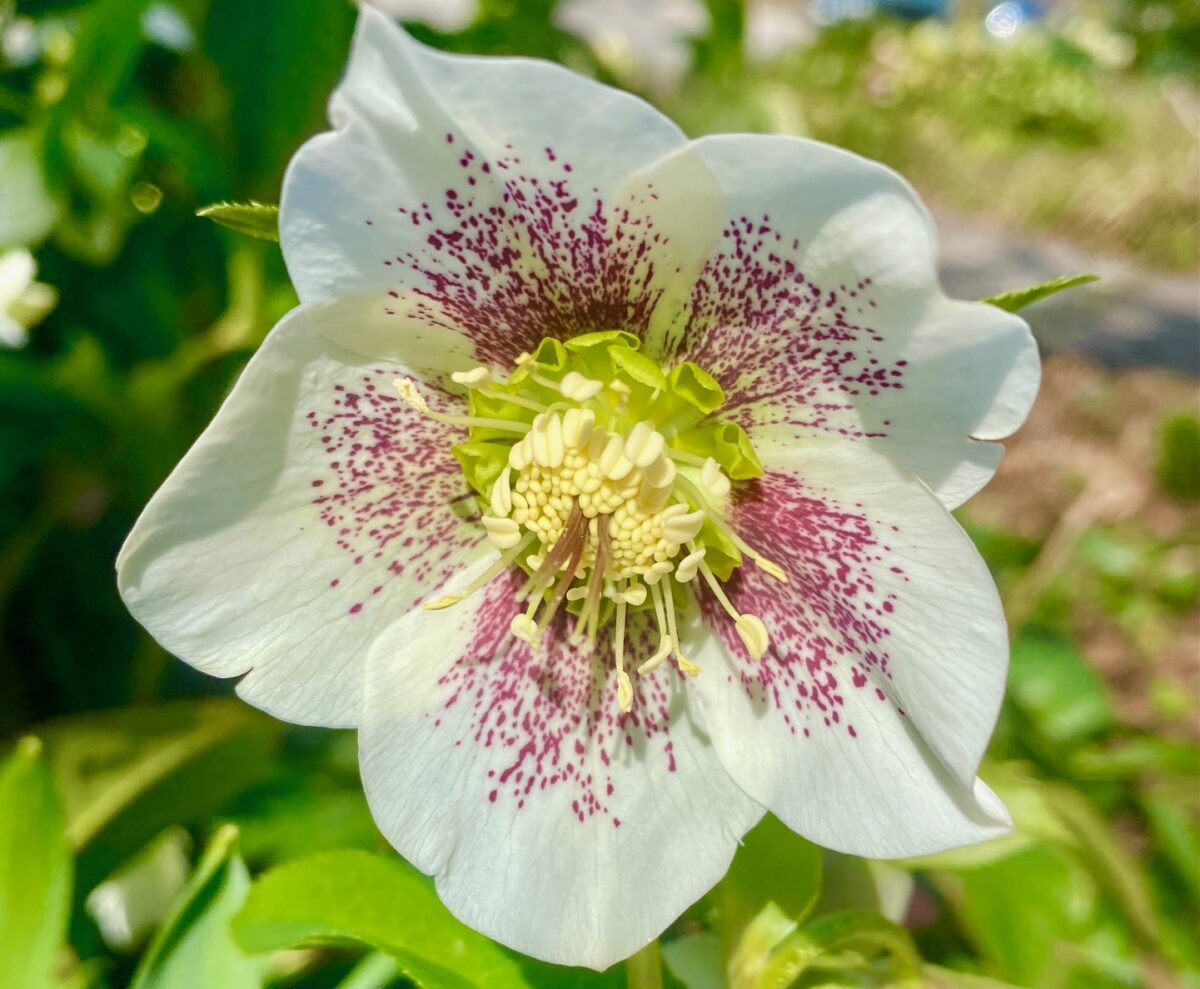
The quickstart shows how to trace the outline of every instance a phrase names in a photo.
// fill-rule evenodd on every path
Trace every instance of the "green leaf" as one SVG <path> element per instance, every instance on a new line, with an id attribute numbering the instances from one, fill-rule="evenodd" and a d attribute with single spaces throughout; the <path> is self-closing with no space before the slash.
<path id="1" fill-rule="evenodd" d="M 250 886 L 249 874 L 237 851 L 237 830 L 230 825 L 217 832 L 175 908 L 159 930 L 142 958 L 129 989 L 245 989 L 259 989 L 262 984 L 262 962 L 246 956 L 233 940 L 229 924 L 244 902 Z"/>
<path id="2" fill-rule="evenodd" d="M 196 216 L 207 218 L 227 228 L 252 237 L 279 242 L 279 206 L 252 202 L 245 203 L 220 202 L 214 203 L 197 210 Z"/>
<path id="3" fill-rule="evenodd" d="M 1124 913 L 1131 927 L 1147 949 L 1161 953 L 1165 950 L 1163 926 L 1157 913 L 1145 875 L 1134 858 L 1117 838 L 1105 818 L 1082 793 L 1062 785 L 1047 786 L 1047 798 L 1057 814 L 1076 837 L 1082 855 L 1095 879 L 1105 888 Z"/>
<path id="4" fill-rule="evenodd" d="M 1089 274 L 1072 276 L 1062 276 L 1040 284 L 1023 289 L 1000 294 L 983 299 L 983 301 L 1009 312 L 1015 312 L 1064 290 L 1098 281 L 1098 276 Z"/>
<path id="5" fill-rule="evenodd" d="M 282 730 L 279 724 L 237 701 L 180 702 L 72 717 L 49 723 L 43 730 L 47 753 L 60 788 L 68 822 L 68 836 L 79 857 L 77 865 L 80 889 L 91 889 L 162 830 L 173 824 L 204 824 L 218 805 L 269 776 L 273 771 L 271 753 Z"/>
<path id="6" fill-rule="evenodd" d="M 1013 643 L 1009 685 L 1011 699 L 1032 721 L 1039 735 L 1054 746 L 1072 747 L 1106 732 L 1115 724 L 1115 716 L 1105 685 L 1090 665 L 1069 640 L 1053 634 L 1032 631 L 1020 634 Z"/>
<path id="7" fill-rule="evenodd" d="M 338 985 L 336 989 L 385 989 L 402 978 L 401 970 L 395 959 L 385 953 L 375 951 L 365 956 Z"/>
<path id="8" fill-rule="evenodd" d="M 752 984 L 756 989 L 784 989 L 812 968 L 819 967 L 843 971 L 853 971 L 877 968 L 880 957 L 886 960 L 885 976 L 891 986 L 909 985 L 916 989 L 920 984 L 920 958 L 910 936 L 904 929 L 871 912 L 847 911 L 820 917 L 788 937 L 772 954 L 769 961 Z"/>
<path id="9" fill-rule="evenodd" d="M 44 177 L 41 152 L 38 140 L 31 131 L 11 131 L 0 138 L 0 189 L 4 190 L 0 200 L 0 250 L 37 243 L 48 235 L 57 221 L 61 206 L 50 193 Z"/>
<path id="10" fill-rule="evenodd" d="M 938 884 L 957 907 L 960 920 L 979 950 L 998 970 L 998 974 L 1021 985 L 1042 985 L 1051 974 L 1063 974 L 1062 950 L 1080 941 L 1089 930 L 1097 907 L 1097 891 L 1088 874 L 1063 851 L 1040 843 L 993 863 L 959 873 L 951 878 L 937 877 Z"/>
<path id="11" fill-rule="evenodd" d="M 326 101 L 343 70 L 355 22 L 355 6 L 342 0 L 307 0 L 303 3 L 247 3 L 243 0 L 211 0 L 200 8 L 207 11 L 199 47 L 216 70 L 217 79 L 225 91 L 210 86 L 208 98 L 216 98 L 226 111 L 221 115 L 227 127 L 227 144 L 235 165 L 233 187 L 259 197 L 278 189 L 287 160 L 305 138 L 325 127 Z"/>
<path id="12" fill-rule="evenodd" d="M 1200 501 L 1200 418 L 1188 412 L 1167 418 L 1159 429 L 1159 445 L 1156 469 L 1157 480 L 1161 490 L 1170 496 L 1182 501 L 1193 502 Z"/>
<path id="13" fill-rule="evenodd" d="M 812 910 L 820 894 L 822 883 L 822 858 L 820 849 L 794 833 L 772 815 L 767 815 L 743 840 L 725 877 L 719 886 L 729 978 L 732 986 L 753 986 L 776 947 L 795 931 Z"/>
<path id="14" fill-rule="evenodd" d="M 458 922 L 441 903 L 430 882 L 401 860 L 353 850 L 324 853 L 278 867 L 259 878 L 234 926 L 236 937 L 248 951 L 263 952 L 312 943 L 351 942 L 369 945 L 393 955 L 406 975 L 429 989 L 522 989 L 529 986 L 566 985 L 585 987 L 611 984 L 613 978 L 578 970 L 544 965 L 515 954 Z"/>
<path id="15" fill-rule="evenodd" d="M 722 948 L 720 938 L 715 934 L 705 931 L 678 938 L 662 945 L 662 953 L 668 972 L 687 989 L 725 989 L 726 984 L 722 974 Z"/>
<path id="16" fill-rule="evenodd" d="M 27 737 L 18 742 L 15 751 L 0 768 L 0 989 L 40 989 L 51 984 L 57 953 L 65 937 L 70 902 L 72 865 L 65 833 L 65 823 L 53 781 L 44 759 L 40 740 Z"/>

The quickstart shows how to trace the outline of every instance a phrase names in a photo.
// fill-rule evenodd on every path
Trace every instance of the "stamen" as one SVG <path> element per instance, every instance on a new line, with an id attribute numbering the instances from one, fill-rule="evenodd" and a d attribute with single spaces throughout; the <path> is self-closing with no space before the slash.
<path id="1" fill-rule="evenodd" d="M 614 650 L 615 654 L 615 663 L 618 683 L 617 692 L 618 703 L 622 712 L 627 713 L 632 709 L 633 690 L 630 679 L 624 668 L 624 643 L 627 605 L 623 601 L 619 601 L 616 606 L 616 625 Z"/>
<path id="2" fill-rule="evenodd" d="M 664 609 L 666 613 L 669 634 L 677 664 L 682 672 L 689 676 L 697 676 L 700 672 L 700 668 L 685 657 L 681 651 L 675 616 L 673 596 L 671 589 L 671 580 L 662 580 L 662 587 L 664 599 Z"/>
<path id="3" fill-rule="evenodd" d="M 682 475 L 678 475 L 677 481 L 683 487 L 703 506 L 709 520 L 746 556 L 753 560 L 757 566 L 769 575 L 782 582 L 788 582 L 788 576 L 782 567 L 765 557 L 742 539 L 725 521 L 722 515 L 712 507 L 707 492 Z"/>
<path id="4" fill-rule="evenodd" d="M 518 395 L 497 391 L 493 389 L 484 388 L 479 392 L 487 397 L 526 408 L 536 412 L 543 413 L 547 411 L 547 406 L 534 400 Z"/>
<path id="5" fill-rule="evenodd" d="M 660 587 L 656 584 L 651 586 L 651 590 L 657 625 L 659 630 L 660 638 L 660 643 L 655 653 L 638 668 L 638 674 L 643 675 L 652 671 L 673 651 L 673 640 L 667 629 L 662 602 L 662 592 Z"/>
<path id="6" fill-rule="evenodd" d="M 756 615 L 739 613 L 729 600 L 708 565 L 701 562 L 700 570 L 712 591 L 735 623 L 735 627 L 747 650 L 753 660 L 760 660 L 769 646 L 769 635 L 763 622 Z"/>
<path id="7" fill-rule="evenodd" d="M 469 428 L 484 428 L 523 434 L 529 432 L 530 428 L 529 424 L 499 419 L 483 417 L 448 415 L 431 409 L 418 391 L 411 379 L 395 379 L 393 383 L 402 398 L 409 406 L 433 419 L 452 425 L 463 426 Z"/>
<path id="8" fill-rule="evenodd" d="M 569 371 L 563 378 L 560 384 L 561 394 L 566 398 L 581 404 L 595 397 L 603 389 L 603 382 L 589 378 L 575 371 Z"/>
<path id="9" fill-rule="evenodd" d="M 467 598 L 483 587 L 502 571 L 512 565 L 524 549 L 534 538 L 533 534 L 526 532 L 518 544 L 502 554 L 488 569 L 459 594 L 442 597 L 423 604 L 424 610 L 443 610 Z"/>
<path id="10" fill-rule="evenodd" d="M 492 377 L 489 368 L 482 366 L 478 366 L 470 370 L 451 373 L 451 380 L 470 389 L 481 388 L 487 385 Z"/>

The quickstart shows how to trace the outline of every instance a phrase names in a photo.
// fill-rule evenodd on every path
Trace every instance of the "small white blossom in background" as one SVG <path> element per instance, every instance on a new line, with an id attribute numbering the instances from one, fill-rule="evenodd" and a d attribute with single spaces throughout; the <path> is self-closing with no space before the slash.
<path id="1" fill-rule="evenodd" d="M 576 35 L 588 44 L 598 59 L 614 74 L 628 83 L 659 93 L 673 89 L 688 71 L 692 62 L 691 40 L 705 35 L 711 27 L 708 13 L 701 0 L 564 0 L 555 9 L 555 21 L 559 27 Z"/>
<path id="2" fill-rule="evenodd" d="M 0 254 L 0 344 L 12 348 L 23 347 L 27 341 L 29 328 L 35 325 L 52 310 L 57 301 L 57 292 L 52 286 L 35 281 L 36 263 L 29 250 L 18 248 Z"/>
<path id="3" fill-rule="evenodd" d="M 474 22 L 479 12 L 479 0 L 357 0 L 362 5 L 369 5 L 399 20 L 422 22 L 439 31 L 447 33 L 462 30 Z"/>
<path id="4" fill-rule="evenodd" d="M 272 330 L 210 425 L 147 506 L 117 559 L 119 589 L 130 610 L 168 650 L 209 675 L 238 678 L 243 699 L 296 724 L 357 728 L 363 785 L 379 828 L 464 922 L 502 943 L 551 962 L 603 968 L 638 951 L 723 876 L 742 837 L 767 811 L 816 844 L 872 859 L 910 857 L 986 840 L 1011 829 L 1008 811 L 977 774 L 1003 695 L 1008 653 L 1005 619 L 987 567 L 950 513 L 989 481 L 1039 387 L 1039 354 L 1025 321 L 989 304 L 948 299 L 936 280 L 936 230 L 912 188 L 889 168 L 819 142 L 781 136 L 719 135 L 692 140 L 645 102 L 535 59 L 453 57 L 419 45 L 379 12 L 364 6 L 347 74 L 330 103 L 334 129 L 305 143 L 286 172 L 279 217 L 281 248 L 301 304 Z"/>

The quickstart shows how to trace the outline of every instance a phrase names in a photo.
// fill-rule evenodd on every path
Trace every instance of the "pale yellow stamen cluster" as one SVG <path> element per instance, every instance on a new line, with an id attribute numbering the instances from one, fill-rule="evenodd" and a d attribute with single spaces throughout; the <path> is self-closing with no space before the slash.
<path id="1" fill-rule="evenodd" d="M 552 546 L 560 537 L 575 504 L 590 522 L 581 566 L 588 569 L 595 559 L 601 523 L 606 526 L 610 543 L 609 578 L 642 578 L 652 582 L 671 571 L 681 546 L 697 535 L 705 519 L 704 510 L 690 510 L 686 504 L 670 501 L 677 469 L 666 455 L 664 438 L 647 421 L 636 424 L 624 438 L 596 426 L 593 412 L 573 407 L 564 413 L 543 413 L 534 418 L 531 431 L 511 448 L 507 468 L 494 483 L 489 500 L 491 513 L 482 519 L 492 543 L 503 551 L 515 544 L 523 528 L 535 534 L 543 548 Z"/>
<path id="2" fill-rule="evenodd" d="M 532 424 L 433 412 L 409 379 L 395 382 L 402 398 L 415 409 L 447 423 L 504 430 L 515 434 L 506 464 L 491 487 L 482 523 L 489 540 L 502 554 L 464 593 L 427 602 L 428 609 L 446 608 L 473 593 L 519 559 L 532 573 L 521 592 L 528 607 L 512 619 L 510 630 L 518 638 L 535 645 L 564 601 L 579 604 L 572 641 L 594 641 L 603 600 L 611 602 L 615 624 L 614 645 L 618 705 L 629 712 L 635 691 L 625 663 L 627 609 L 652 604 L 659 631 L 659 647 L 636 668 L 639 674 L 649 673 L 673 654 L 680 670 L 692 677 L 701 671 L 682 654 L 672 589 L 702 576 L 731 618 L 751 657 L 759 659 L 770 643 L 762 620 L 735 610 L 706 561 L 706 549 L 695 542 L 707 520 L 712 522 L 763 569 L 785 581 L 784 571 L 760 556 L 729 530 L 722 517 L 732 483 L 713 458 L 702 460 L 672 447 L 651 422 L 642 420 L 621 434 L 597 425 L 597 410 L 606 410 L 606 387 L 621 407 L 632 393 L 623 381 L 602 382 L 569 370 L 558 382 L 545 377 L 527 354 L 518 359 L 532 381 L 558 392 L 564 400 L 548 406 L 528 398 L 494 390 L 492 372 L 483 366 L 450 375 L 455 383 L 536 411 Z M 678 471 L 677 462 L 694 471 L 689 478 Z"/>

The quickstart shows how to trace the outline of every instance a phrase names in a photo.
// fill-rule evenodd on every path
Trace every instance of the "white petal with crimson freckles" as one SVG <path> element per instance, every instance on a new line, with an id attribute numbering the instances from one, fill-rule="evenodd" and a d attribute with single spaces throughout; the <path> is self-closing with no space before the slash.
<path id="1" fill-rule="evenodd" d="M 465 923 L 508 946 L 554 963 L 604 968 L 638 951 L 722 877 L 741 836 L 763 813 L 723 771 L 694 711 L 689 710 L 680 674 L 666 665 L 637 680 L 632 714 L 622 716 L 617 705 L 610 628 L 603 629 L 594 656 L 547 636 L 536 651 L 509 633 L 517 578 L 505 573 L 472 598 L 442 612 L 415 611 L 395 624 L 375 643 L 369 664 L 360 747 L 362 775 L 373 815 L 392 844 L 421 870 L 434 874 L 442 901 Z M 642 611 L 629 630 L 630 653 L 646 659 L 656 646 Z"/>
<path id="2" fill-rule="evenodd" d="M 330 106 L 336 131 L 320 135 L 300 148 L 285 177 L 280 216 L 281 243 L 291 276 L 304 302 L 354 294 L 373 297 L 400 316 L 453 327 L 472 339 L 480 362 L 507 367 L 546 335 L 562 338 L 597 329 L 645 330 L 664 292 L 684 295 L 721 226 L 713 178 L 675 125 L 642 101 L 543 61 L 468 57 L 443 54 L 418 44 L 382 14 L 368 8 L 362 13 L 347 73 Z M 359 352 L 388 357 L 394 341 L 384 332 L 359 331 L 341 342 Z M 695 179 L 680 185 L 680 154 L 692 156 Z"/>
<path id="3" fill-rule="evenodd" d="M 349 727 L 357 723 L 366 653 L 373 637 L 468 561 L 487 551 L 470 506 L 463 510 L 466 484 L 450 449 L 461 431 L 426 418 L 400 401 L 392 381 L 435 367 L 427 397 L 432 405 L 461 402 L 437 391 L 443 362 L 456 367 L 459 340 L 452 334 L 413 330 L 407 338 L 412 365 L 369 360 L 329 342 L 321 330 L 332 323 L 362 319 L 360 306 L 351 300 L 316 308 L 298 308 L 283 319 L 255 354 L 217 415 L 144 509 L 116 563 L 120 593 L 132 613 L 166 649 L 203 672 L 222 677 L 245 676 L 237 688 L 244 699 L 290 722 Z"/>
<path id="4" fill-rule="evenodd" d="M 1005 834 L 1011 823 L 1002 804 L 975 775 L 1002 700 L 1008 653 L 1006 624 L 991 576 L 966 535 L 929 490 L 908 472 L 860 444 L 809 444 L 766 462 L 766 475 L 738 496 L 729 520 L 757 549 L 787 572 L 789 581 L 782 584 L 747 562 L 726 588 L 736 608 L 760 616 L 771 634 L 771 646 L 761 661 L 751 662 L 722 608 L 700 588 L 703 611 L 726 643 L 693 658 L 706 669 L 693 683 L 722 762 L 743 789 L 803 836 L 835 850 L 876 858 L 916 856 Z"/>
<path id="5" fill-rule="evenodd" d="M 771 443 L 786 445 L 813 439 L 851 439 L 887 453 L 918 475 L 953 509 L 989 481 L 1004 451 L 995 442 L 1016 430 L 1030 409 L 1041 377 L 1037 347 L 1023 319 L 986 304 L 947 299 L 938 284 L 936 231 L 926 209 L 906 181 L 890 169 L 840 149 L 798 138 L 719 134 L 691 144 L 714 175 L 726 201 L 725 237 L 705 269 L 677 328 L 671 351 L 705 366 L 725 387 L 729 401 L 722 413 L 745 427 L 760 454 Z"/>

